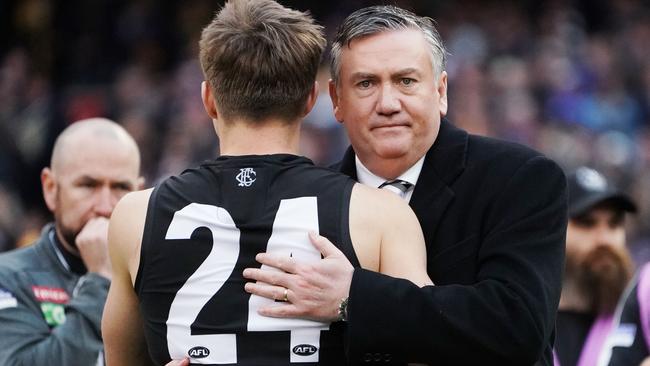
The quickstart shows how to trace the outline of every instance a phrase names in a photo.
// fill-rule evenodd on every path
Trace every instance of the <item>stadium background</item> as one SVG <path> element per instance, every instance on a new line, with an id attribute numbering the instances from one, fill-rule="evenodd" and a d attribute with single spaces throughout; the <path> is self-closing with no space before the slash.
<path id="1" fill-rule="evenodd" d="M 218 143 L 200 102 L 199 87 L 202 76 L 197 60 L 197 43 L 200 31 L 223 2 L 202 0 L 168 1 L 140 0 L 0 1 L 0 252 L 31 241 L 49 217 L 40 192 L 39 172 L 48 162 L 54 137 L 70 122 L 87 117 L 104 116 L 117 120 L 133 134 L 143 151 L 143 173 L 149 185 L 188 166 L 217 155 Z M 630 221 L 630 245 L 637 261 L 650 259 L 650 2 L 639 0 L 493 1 L 390 1 L 436 20 L 450 55 L 448 60 L 450 120 L 471 132 L 523 143 L 544 152 L 568 170 L 586 163 L 605 172 L 640 203 L 640 214 Z M 348 144 L 342 128 L 333 118 L 326 88 L 328 73 L 326 65 L 318 77 L 323 88 L 316 109 L 305 119 L 302 152 L 319 164 L 333 163 Z M 361 7 L 385 2 L 362 0 L 312 1 L 279 1 L 296 9 L 310 10 L 331 38 L 335 28 L 348 13 Z"/>

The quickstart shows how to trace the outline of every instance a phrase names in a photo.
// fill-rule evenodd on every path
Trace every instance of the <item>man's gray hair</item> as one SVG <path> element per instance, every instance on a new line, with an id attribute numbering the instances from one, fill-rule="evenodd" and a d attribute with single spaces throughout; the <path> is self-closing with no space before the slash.
<path id="1" fill-rule="evenodd" d="M 331 76 L 337 85 L 339 83 L 341 55 L 343 47 L 348 45 L 355 39 L 383 32 L 410 29 L 420 30 L 430 47 L 435 77 L 444 70 L 446 61 L 446 51 L 439 33 L 435 27 L 435 21 L 428 17 L 420 17 L 409 11 L 393 6 L 371 6 L 356 11 L 348 16 L 338 28 L 331 50 L 330 67 Z"/>

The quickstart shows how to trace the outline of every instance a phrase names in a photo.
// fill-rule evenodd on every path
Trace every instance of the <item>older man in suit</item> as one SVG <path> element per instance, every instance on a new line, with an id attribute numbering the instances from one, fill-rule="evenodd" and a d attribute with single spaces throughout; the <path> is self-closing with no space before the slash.
<path id="1" fill-rule="evenodd" d="M 406 281 L 352 267 L 342 255 L 328 256 L 316 264 L 304 265 L 292 259 L 263 254 L 258 256 L 259 262 L 282 269 L 284 273 L 252 269 L 245 270 L 245 277 L 286 288 L 291 294 L 291 304 L 259 311 L 267 316 L 346 320 L 348 328 L 348 360 L 354 364 L 421 362 L 432 364 L 485 365 L 551 365 L 555 315 L 560 297 L 567 215 L 565 177 L 555 162 L 526 147 L 470 134 L 453 126 L 445 117 L 447 110 L 447 75 L 444 70 L 445 50 L 431 20 L 392 6 L 378 6 L 359 10 L 348 17 L 340 27 L 332 49 L 332 80 L 330 90 L 336 118 L 345 126 L 352 144 L 339 166 L 340 170 L 366 184 L 394 189 L 409 203 L 419 219 L 427 242 L 428 271 L 436 286 L 419 288 Z M 250 282 L 246 291 L 263 295 L 269 288 Z"/>

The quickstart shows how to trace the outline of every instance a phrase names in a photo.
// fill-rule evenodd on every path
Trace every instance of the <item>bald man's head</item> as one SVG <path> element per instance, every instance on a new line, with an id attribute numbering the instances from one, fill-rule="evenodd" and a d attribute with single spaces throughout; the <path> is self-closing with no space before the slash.
<path id="1" fill-rule="evenodd" d="M 69 155 L 83 153 L 79 149 L 84 142 L 100 140 L 112 141 L 118 147 L 123 148 L 132 152 L 137 160 L 138 171 L 140 166 L 140 153 L 137 145 L 135 141 L 123 127 L 113 121 L 103 118 L 92 118 L 75 122 L 66 128 L 57 138 L 53 148 L 50 165 L 53 171 L 60 169 Z"/>
<path id="2" fill-rule="evenodd" d="M 120 126 L 114 122 L 106 119 L 95 118 L 77 122 L 65 129 L 56 140 L 51 159 L 51 167 L 42 169 L 41 179 L 45 201 L 49 209 L 53 212 L 58 236 L 63 245 L 73 253 L 76 243 L 76 237 L 89 221 L 99 217 L 109 218 L 118 201 L 127 193 L 143 188 L 143 180 L 140 176 L 140 156 L 138 147 L 133 138 Z"/>

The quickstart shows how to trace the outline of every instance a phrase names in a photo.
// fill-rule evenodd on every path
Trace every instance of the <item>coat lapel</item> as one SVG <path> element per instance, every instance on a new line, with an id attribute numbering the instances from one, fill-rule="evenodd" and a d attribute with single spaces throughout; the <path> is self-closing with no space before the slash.
<path id="1" fill-rule="evenodd" d="M 337 164 L 335 164 L 332 168 L 336 169 L 344 174 L 349 176 L 355 180 L 358 180 L 356 170 L 355 153 L 351 145 L 346 151 L 344 155 L 342 160 Z"/>
<path id="2" fill-rule="evenodd" d="M 465 168 L 468 137 L 466 132 L 455 127 L 447 120 L 443 118 L 438 136 L 432 147 L 427 153 L 424 162 L 423 168 L 410 201 L 410 205 L 418 218 L 424 234 L 428 249 L 432 249 L 432 242 L 439 224 L 449 204 L 453 201 L 456 193 L 449 187 Z"/>

